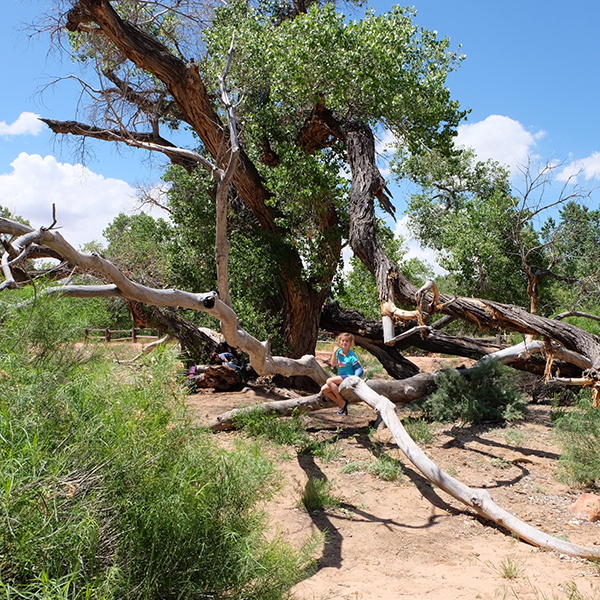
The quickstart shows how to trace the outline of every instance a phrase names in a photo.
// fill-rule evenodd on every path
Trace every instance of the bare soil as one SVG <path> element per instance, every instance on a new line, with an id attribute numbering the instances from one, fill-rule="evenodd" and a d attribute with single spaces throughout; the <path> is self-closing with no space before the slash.
<path id="1" fill-rule="evenodd" d="M 349 417 L 337 416 L 334 407 L 303 417 L 309 430 L 322 438 L 338 438 L 339 457 L 327 462 L 280 447 L 266 449 L 276 464 L 281 481 L 281 490 L 267 507 L 274 530 L 299 546 L 314 532 L 324 532 L 315 573 L 296 585 L 293 591 L 300 600 L 367 599 L 427 598 L 433 600 L 460 600 L 510 598 L 527 599 L 600 599 L 600 570 L 596 564 L 535 548 L 518 540 L 431 485 L 401 456 L 387 430 L 372 434 L 373 410 L 363 405 L 351 405 Z M 434 442 L 421 447 L 443 469 L 470 486 L 487 488 L 498 504 L 537 528 L 585 546 L 600 544 L 600 524 L 573 520 L 568 508 L 581 492 L 558 482 L 555 477 L 559 450 L 551 431 L 551 406 L 532 403 L 527 421 L 508 428 L 438 426 L 433 428 Z M 239 392 L 215 393 L 207 391 L 189 397 L 189 408 L 201 423 L 227 410 L 278 398 L 270 392 L 247 388 Z M 342 504 L 336 509 L 309 513 L 299 508 L 299 499 L 309 476 L 329 479 Z M 403 481 L 384 481 L 364 470 L 343 474 L 343 466 L 360 461 L 371 463 L 381 451 L 404 461 Z M 422 370 L 438 369 L 444 361 L 436 358 L 414 358 Z M 241 433 L 223 432 L 216 435 L 226 445 Z M 328 354 L 317 358 L 327 361 Z"/>

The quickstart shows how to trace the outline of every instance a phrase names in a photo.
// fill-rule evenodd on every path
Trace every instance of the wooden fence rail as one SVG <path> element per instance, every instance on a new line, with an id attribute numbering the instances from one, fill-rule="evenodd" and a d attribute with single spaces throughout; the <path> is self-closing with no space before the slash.
<path id="1" fill-rule="evenodd" d="M 84 342 L 87 342 L 91 334 L 99 333 L 103 335 L 106 342 L 113 340 L 113 334 L 127 334 L 127 336 L 114 339 L 114 341 L 119 341 L 131 338 L 133 344 L 138 341 L 138 337 L 160 337 L 158 330 L 133 328 L 124 330 L 112 330 L 107 328 L 105 329 L 85 329 L 84 336 Z M 144 331 L 144 334 L 140 335 L 140 331 Z M 155 333 L 149 333 L 151 332 L 157 332 Z"/>

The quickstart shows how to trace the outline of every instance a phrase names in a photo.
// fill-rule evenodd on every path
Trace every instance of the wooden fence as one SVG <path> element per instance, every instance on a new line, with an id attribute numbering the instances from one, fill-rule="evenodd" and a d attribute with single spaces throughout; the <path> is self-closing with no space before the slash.
<path id="1" fill-rule="evenodd" d="M 140 337 L 144 338 L 153 337 L 160 338 L 159 330 L 134 328 L 125 330 L 112 330 L 108 329 L 85 329 L 84 336 L 84 342 L 87 342 L 92 334 L 97 337 L 104 337 L 104 342 L 121 341 L 131 339 L 132 343 L 136 343 Z M 119 334 L 128 334 L 125 336 L 121 335 L 121 337 L 113 337 Z M 140 334 L 141 330 L 145 333 Z M 149 333 L 151 332 L 157 332 L 155 333 Z"/>

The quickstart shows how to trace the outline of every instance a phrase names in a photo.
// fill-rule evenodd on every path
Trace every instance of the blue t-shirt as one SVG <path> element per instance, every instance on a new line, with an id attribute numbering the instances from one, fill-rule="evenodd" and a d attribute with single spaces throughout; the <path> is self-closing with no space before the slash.
<path id="1" fill-rule="evenodd" d="M 358 362 L 358 358 L 356 354 L 350 349 L 345 357 L 342 353 L 342 349 L 341 348 L 336 351 L 336 357 L 338 364 L 338 375 L 343 376 L 349 376 L 354 374 L 354 364 Z"/>

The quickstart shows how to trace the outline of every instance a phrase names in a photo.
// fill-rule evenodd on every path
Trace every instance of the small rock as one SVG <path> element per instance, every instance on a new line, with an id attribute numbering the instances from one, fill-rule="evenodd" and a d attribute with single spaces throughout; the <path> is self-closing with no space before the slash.
<path id="1" fill-rule="evenodd" d="M 569 509 L 574 518 L 587 521 L 595 521 L 600 520 L 600 496 L 589 493 L 584 493 L 577 499 L 575 503 L 570 506 Z"/>

